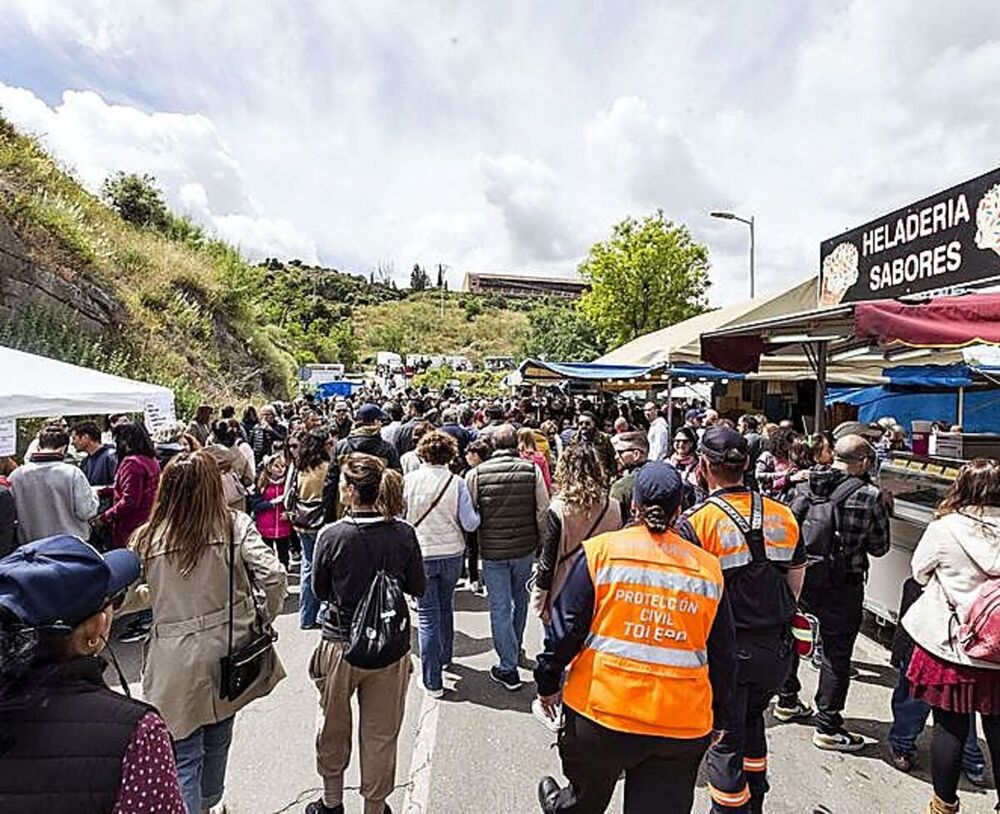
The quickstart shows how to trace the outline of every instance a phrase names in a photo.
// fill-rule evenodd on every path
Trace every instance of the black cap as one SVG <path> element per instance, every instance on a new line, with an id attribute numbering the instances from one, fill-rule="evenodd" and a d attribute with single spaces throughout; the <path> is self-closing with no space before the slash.
<path id="1" fill-rule="evenodd" d="M 678 471 L 671 465 L 663 461 L 653 461 L 645 464 L 638 470 L 634 484 L 633 499 L 636 505 L 641 507 L 654 505 L 662 507 L 671 516 L 680 506 L 682 495 L 682 482 Z"/>
<path id="2" fill-rule="evenodd" d="M 735 430 L 723 425 L 721 426 L 714 426 L 706 430 L 702 437 L 699 451 L 714 462 L 738 463 L 745 462 L 749 456 L 749 444 L 745 437 Z"/>

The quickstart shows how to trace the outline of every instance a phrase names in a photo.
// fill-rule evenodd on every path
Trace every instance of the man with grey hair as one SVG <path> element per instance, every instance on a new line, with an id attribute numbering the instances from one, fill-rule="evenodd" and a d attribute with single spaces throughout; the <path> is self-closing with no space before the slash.
<path id="1" fill-rule="evenodd" d="M 817 466 L 810 470 L 808 481 L 797 486 L 790 505 L 802 529 L 809 564 L 799 605 L 818 619 L 822 650 L 819 683 L 816 698 L 814 745 L 827 750 L 854 752 L 864 747 L 863 737 L 845 730 L 843 713 L 850 683 L 851 657 L 862 620 L 864 592 L 870 557 L 882 557 L 890 547 L 889 514 L 885 498 L 868 474 L 876 461 L 875 449 L 859 434 L 845 434 L 836 441 L 832 467 Z M 809 718 L 814 712 L 797 697 L 802 687 L 797 679 L 797 660 L 780 691 L 774 714 L 781 721 Z"/>
<path id="2" fill-rule="evenodd" d="M 489 601 L 491 632 L 499 663 L 490 669 L 490 678 L 512 692 L 523 686 L 517 669 L 526 661 L 521 647 L 526 624 L 529 595 L 527 587 L 538 545 L 546 528 L 549 497 L 540 468 L 518 455 L 516 430 L 510 423 L 497 425 L 490 437 L 495 449 L 491 457 L 467 473 L 467 485 L 481 517 L 478 540 Z"/>

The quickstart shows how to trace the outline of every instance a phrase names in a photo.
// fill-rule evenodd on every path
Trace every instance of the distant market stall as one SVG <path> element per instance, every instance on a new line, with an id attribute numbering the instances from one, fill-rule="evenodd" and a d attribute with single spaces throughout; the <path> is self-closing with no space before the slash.
<path id="1" fill-rule="evenodd" d="M 175 419 L 173 391 L 166 387 L 133 380 L 40 356 L 0 346 L 0 449 L 0 454 L 13 454 L 15 419 L 59 415 L 85 415 L 116 412 L 143 413 L 151 430 Z"/>

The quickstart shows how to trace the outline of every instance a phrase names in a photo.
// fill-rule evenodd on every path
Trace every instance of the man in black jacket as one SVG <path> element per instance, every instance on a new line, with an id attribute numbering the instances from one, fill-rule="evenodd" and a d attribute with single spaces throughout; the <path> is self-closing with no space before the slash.
<path id="1" fill-rule="evenodd" d="M 287 436 L 287 428 L 278 422 L 275 408 L 269 404 L 263 406 L 260 411 L 260 420 L 251 433 L 250 442 L 257 466 L 260 467 L 265 457 L 272 455 L 275 443 L 283 442 Z"/>
<path id="2" fill-rule="evenodd" d="M 337 519 L 339 469 L 335 464 L 345 456 L 354 452 L 369 454 L 382 459 L 388 468 L 400 470 L 399 457 L 394 447 L 383 440 L 380 433 L 383 422 L 387 422 L 388 417 L 376 404 L 365 404 L 357 411 L 357 423 L 346 437 L 339 440 L 335 447 L 333 456 L 334 464 L 329 468 L 323 491 L 324 515 L 327 523 Z"/>

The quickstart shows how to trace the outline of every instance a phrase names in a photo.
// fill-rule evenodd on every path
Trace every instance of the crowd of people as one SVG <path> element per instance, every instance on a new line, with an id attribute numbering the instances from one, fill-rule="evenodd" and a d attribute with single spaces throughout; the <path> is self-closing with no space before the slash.
<path id="1" fill-rule="evenodd" d="M 854 753 L 867 742 L 844 723 L 870 559 L 887 553 L 892 499 L 879 488 L 879 462 L 906 445 L 906 433 L 890 419 L 873 426 L 851 421 L 830 433 L 800 434 L 791 423 L 749 414 L 730 419 L 700 404 L 590 402 L 559 395 L 503 401 L 464 399 L 455 393 L 408 389 L 387 395 L 372 387 L 332 401 L 307 398 L 243 409 L 202 405 L 191 419 L 149 432 L 134 416 L 108 416 L 105 423 L 45 421 L 21 463 L 0 461 L 0 809 L 7 811 L 221 812 L 235 714 L 285 677 L 271 623 L 286 603 L 289 574 L 298 574 L 298 623 L 319 635 L 309 666 L 322 713 L 314 747 L 324 793 L 305 807 L 308 814 L 340 814 L 356 727 L 365 814 L 385 814 L 395 782 L 397 745 L 410 681 L 410 610 L 415 610 L 422 688 L 433 699 L 445 698 L 454 654 L 454 594 L 461 583 L 487 598 L 494 660 L 488 677 L 506 691 L 519 692 L 530 669 L 538 692 L 531 711 L 556 732 L 567 786 L 543 777 L 537 794 L 543 811 L 603 812 L 624 775 L 626 812 L 690 812 L 699 765 L 705 764 L 713 812 L 761 812 L 769 789 L 765 711 L 781 722 L 809 722 L 818 749 Z M 1000 575 L 1000 464 L 977 460 L 963 468 L 917 549 L 903 604 L 888 758 L 903 772 L 914 767 L 916 737 L 933 711 L 931 814 L 957 811 L 960 773 L 982 782 L 985 760 L 976 743 L 976 712 L 981 716 L 995 775 L 1000 774 L 1000 657 L 953 634 L 954 619 L 965 622 Z M 120 639 L 145 642 L 141 702 L 106 687 L 103 656 L 114 616 L 127 616 Z M 801 697 L 800 656 L 819 666 L 819 686 L 812 704 Z M 543 627 L 544 649 L 533 662 L 523 646 L 528 623 Z M 59 746 L 68 734 L 83 745 L 70 756 Z"/>

